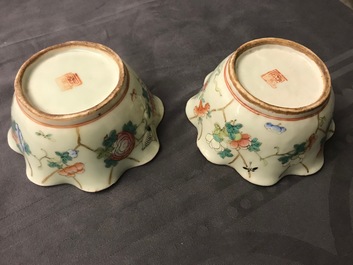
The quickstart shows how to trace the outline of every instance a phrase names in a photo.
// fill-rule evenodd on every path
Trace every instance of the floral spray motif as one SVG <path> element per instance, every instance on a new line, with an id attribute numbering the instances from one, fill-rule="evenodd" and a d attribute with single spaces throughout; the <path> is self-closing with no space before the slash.
<path id="1" fill-rule="evenodd" d="M 161 120 L 163 112 L 163 105 L 159 99 L 152 94 L 137 76 L 129 77 L 136 74 L 127 67 L 126 72 L 127 81 L 120 98 L 106 113 L 100 113 L 91 120 L 88 116 L 84 122 L 72 120 L 67 124 L 45 123 L 37 124 L 35 119 L 34 132 L 24 127 L 26 124 L 17 123 L 14 119 L 8 135 L 8 141 L 11 148 L 23 155 L 26 162 L 26 172 L 31 181 L 37 184 L 47 186 L 65 183 L 72 184 L 86 191 L 97 191 L 108 187 L 123 174 L 125 170 L 146 163 L 152 159 L 158 151 L 159 146 L 156 129 Z M 60 84 L 65 83 L 65 89 L 70 89 L 83 83 L 76 73 L 68 73 L 58 78 Z M 122 100 L 125 100 L 120 111 L 124 111 L 124 107 L 129 106 L 125 111 L 131 113 L 123 113 L 117 118 L 115 111 Z M 99 121 L 99 125 L 93 126 L 95 120 Z M 104 115 L 105 119 L 100 120 Z M 23 135 L 20 127 L 23 129 Z M 31 146 L 27 144 L 26 139 Z"/>
<path id="2" fill-rule="evenodd" d="M 215 122 L 213 131 L 205 136 L 205 139 L 210 148 L 216 151 L 219 156 L 223 159 L 231 158 L 232 160 L 228 163 L 229 165 L 235 162 L 236 160 L 241 159 L 243 165 L 242 168 L 248 172 L 248 177 L 251 177 L 252 173 L 260 169 L 259 165 L 252 165 L 252 162 L 247 161 L 245 151 L 254 153 L 265 166 L 268 164 L 267 159 L 272 157 L 276 157 L 278 162 L 284 167 L 288 167 L 301 164 L 309 174 L 309 169 L 303 162 L 306 152 L 311 149 L 317 138 L 319 132 L 322 132 L 325 136 L 327 132 L 323 128 L 326 120 L 325 116 L 321 117 L 317 114 L 318 125 L 316 131 L 305 140 L 292 146 L 294 147 L 288 152 L 280 152 L 279 147 L 274 147 L 276 152 L 263 158 L 260 150 L 262 143 L 259 139 L 248 134 L 242 131 L 244 125 L 234 120 L 227 120 L 225 109 L 234 101 L 231 101 L 222 107 L 216 109 L 212 109 L 209 103 L 204 98 L 205 87 L 196 95 L 199 100 L 199 104 L 194 106 L 193 111 L 195 116 L 191 117 L 190 120 L 197 118 L 200 127 L 198 139 L 199 141 L 201 139 L 203 131 L 203 118 L 211 118 L 211 114 L 215 112 L 221 112 L 225 121 L 224 125 Z M 263 125 L 265 129 L 273 133 L 280 135 L 286 132 L 288 129 L 280 124 L 275 124 L 268 122 Z M 325 143 L 325 138 L 321 141 Z"/>
<path id="3" fill-rule="evenodd" d="M 223 158 L 228 157 L 233 157 L 234 155 L 231 149 L 238 151 L 242 149 L 247 150 L 252 152 L 255 151 L 260 151 L 261 142 L 259 142 L 257 138 L 251 138 L 250 134 L 243 133 L 240 129 L 244 126 L 239 123 L 235 123 L 235 120 L 230 122 L 226 122 L 224 127 L 220 127 L 216 122 L 214 131 L 210 134 L 206 135 L 206 141 L 212 149 L 218 150 L 218 155 Z"/>
<path id="4" fill-rule="evenodd" d="M 206 115 L 207 115 L 211 114 L 209 113 L 210 109 L 210 105 L 209 103 L 203 104 L 203 102 L 204 101 L 200 100 L 199 105 L 194 107 L 194 111 L 195 115 L 199 117 L 199 119 L 200 119 Z"/>
<path id="5" fill-rule="evenodd" d="M 24 138 L 21 130 L 18 124 L 14 121 L 12 121 L 11 130 L 11 135 L 17 147 L 20 152 L 24 156 L 25 160 L 30 168 L 31 176 L 33 175 L 33 170 L 31 165 L 28 159 L 28 156 L 32 156 L 35 157 L 32 153 L 30 148 Z"/>
<path id="6" fill-rule="evenodd" d="M 104 137 L 103 144 L 102 142 L 103 147 L 98 148 L 96 151 L 98 155 L 97 158 L 100 159 L 104 158 L 105 165 L 107 168 L 114 167 L 118 164 L 118 162 L 126 158 L 128 158 L 134 149 L 136 140 L 135 138 L 137 126 L 130 121 L 124 125 L 121 132 L 117 133 L 116 130 L 112 130 L 109 134 Z"/>
<path id="7" fill-rule="evenodd" d="M 19 125 L 14 121 L 13 120 L 11 129 L 12 128 L 11 133 L 12 131 L 12 136 L 18 148 L 22 154 L 24 154 L 31 155 L 31 151 L 28 144 L 25 141 L 23 137 L 22 132 L 19 127 Z"/>
<path id="8" fill-rule="evenodd" d="M 55 153 L 57 157 L 55 158 L 50 158 L 46 156 L 42 158 L 48 158 L 47 163 L 50 168 L 57 168 L 57 170 L 52 173 L 42 180 L 42 183 L 46 182 L 54 173 L 58 173 L 59 175 L 71 178 L 82 188 L 82 186 L 80 182 L 76 179 L 76 175 L 79 174 L 83 174 L 85 171 L 85 165 L 81 162 L 77 162 L 73 164 L 69 164 L 69 162 L 78 157 L 78 152 L 80 151 L 73 149 L 69 149 L 69 150 L 64 152 L 60 152 L 56 151 Z"/>
<path id="9" fill-rule="evenodd" d="M 229 164 L 233 163 L 240 157 L 244 165 L 243 168 L 247 170 L 249 176 L 251 178 L 251 173 L 256 170 L 248 170 L 251 166 L 251 161 L 249 164 L 242 154 L 243 151 L 258 152 L 260 151 L 261 142 L 259 142 L 257 138 L 253 138 L 248 134 L 241 131 L 243 125 L 234 121 L 224 123 L 226 124 L 222 127 L 216 123 L 213 132 L 206 135 L 206 141 L 212 149 L 216 150 L 219 156 L 224 159 L 228 157 L 230 158 L 235 157 Z"/>
<path id="10" fill-rule="evenodd" d="M 31 170 L 31 177 L 33 174 L 33 170 L 31 164 L 26 156 L 31 156 L 39 162 L 39 168 L 43 167 L 42 160 L 46 160 L 48 168 L 53 168 L 57 169 L 47 176 L 41 181 L 44 183 L 57 172 L 59 175 L 74 179 L 75 182 L 82 188 L 81 184 L 76 178 L 76 174 L 81 174 L 85 172 L 85 165 L 81 162 L 77 162 L 73 164 L 70 164 L 71 161 L 78 156 L 78 150 L 74 149 L 70 149 L 66 151 L 62 152 L 56 151 L 55 153 L 56 157 L 49 157 L 46 151 L 42 149 L 44 153 L 43 157 L 38 157 L 34 154 L 31 151 L 28 144 L 27 144 L 17 123 L 13 120 L 12 129 L 12 136 L 16 143 L 20 151 L 24 156 Z M 46 135 L 42 133 L 36 133 L 36 135 L 41 136 L 48 140 L 53 140 L 50 135 Z"/>
<path id="11" fill-rule="evenodd" d="M 121 161 L 127 159 L 132 160 L 139 163 L 140 161 L 130 156 L 135 148 L 140 144 L 142 145 L 141 149 L 144 150 L 151 142 L 156 140 L 153 134 L 151 127 L 148 125 L 146 120 L 144 120 L 138 125 L 130 121 L 122 126 L 122 131 L 118 132 L 116 130 L 112 130 L 110 133 L 105 136 L 102 143 L 103 147 L 99 147 L 99 148 L 95 150 L 98 159 L 104 159 L 105 167 L 107 168 L 111 168 L 109 178 L 109 183 L 111 183 L 113 170 L 119 163 Z M 143 135 L 137 138 L 137 131 L 142 124 L 144 127 Z"/>

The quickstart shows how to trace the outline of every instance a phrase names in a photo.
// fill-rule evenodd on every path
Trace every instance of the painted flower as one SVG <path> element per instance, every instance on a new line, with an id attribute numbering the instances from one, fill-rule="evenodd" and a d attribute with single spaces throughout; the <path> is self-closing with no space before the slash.
<path id="1" fill-rule="evenodd" d="M 68 166 L 59 170 L 58 173 L 61 175 L 68 177 L 75 177 L 77 173 L 78 174 L 81 174 L 85 172 L 84 164 L 80 162 L 79 162 L 72 165 Z"/>
<path id="2" fill-rule="evenodd" d="M 19 149 L 22 153 L 31 154 L 31 152 L 28 145 L 25 141 L 24 139 L 21 131 L 18 124 L 15 122 L 13 122 L 12 127 L 12 136 L 17 145 Z"/>
<path id="3" fill-rule="evenodd" d="M 208 115 L 208 113 L 210 109 L 210 104 L 208 103 L 207 102 L 204 106 L 202 101 L 201 99 L 199 105 L 194 107 L 194 111 L 195 115 L 197 115 L 199 117 L 204 117 L 207 113 Z"/>
<path id="4" fill-rule="evenodd" d="M 251 143 L 250 135 L 248 134 L 247 134 L 238 133 L 234 135 L 234 139 L 229 141 L 229 146 L 234 149 L 247 149 L 248 147 Z"/>
<path id="5" fill-rule="evenodd" d="M 103 146 L 94 151 L 98 154 L 97 158 L 99 159 L 103 158 L 106 168 L 114 167 L 119 163 L 117 162 L 126 158 L 131 154 L 135 147 L 135 139 L 136 131 L 138 126 L 130 121 L 123 125 L 122 131 L 118 133 L 114 130 L 113 130 L 103 138 Z"/>
<path id="6" fill-rule="evenodd" d="M 76 150 L 69 149 L 67 152 L 68 153 L 70 157 L 75 158 L 78 156 L 78 152 L 80 151 Z"/>
<path id="7" fill-rule="evenodd" d="M 11 133 L 12 137 L 14 140 L 16 144 L 21 149 L 20 141 L 18 133 L 16 129 L 14 128 L 12 128 Z"/>
<path id="8" fill-rule="evenodd" d="M 110 158 L 114 160 L 121 160 L 126 158 L 130 155 L 134 148 L 135 144 L 135 138 L 133 134 L 124 130 L 116 135 L 116 141 L 112 144 L 113 149 Z"/>
<path id="9" fill-rule="evenodd" d="M 205 138 L 207 143 L 208 143 L 211 148 L 217 151 L 222 151 L 227 147 L 223 140 L 224 139 L 218 136 L 220 135 L 216 134 L 207 134 Z"/>
<path id="10" fill-rule="evenodd" d="M 259 152 L 262 144 L 257 138 L 251 138 L 250 134 L 243 133 L 240 131 L 243 125 L 239 123 L 235 123 L 235 120 L 230 122 L 226 122 L 224 127 L 222 127 L 217 123 L 214 124 L 215 127 L 211 135 L 210 132 L 205 138 L 210 147 L 215 150 L 218 151 L 218 155 L 222 158 L 233 157 L 232 149 L 238 150 L 243 149 L 253 152 Z"/>

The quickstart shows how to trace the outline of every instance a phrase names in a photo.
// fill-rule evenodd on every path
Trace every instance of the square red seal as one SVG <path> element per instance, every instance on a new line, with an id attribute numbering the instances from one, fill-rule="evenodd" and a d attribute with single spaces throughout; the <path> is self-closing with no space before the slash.
<path id="1" fill-rule="evenodd" d="M 276 69 L 274 69 L 262 75 L 261 76 L 262 79 L 273 88 L 277 88 L 277 84 L 280 83 L 287 81 L 288 81 L 284 75 Z"/>
<path id="2" fill-rule="evenodd" d="M 56 81 L 58 85 L 62 90 L 66 90 L 71 89 L 74 87 L 79 86 L 83 83 L 82 82 L 77 73 L 70 73 L 72 72 L 64 74 L 64 75 L 57 78 L 56 77 Z"/>

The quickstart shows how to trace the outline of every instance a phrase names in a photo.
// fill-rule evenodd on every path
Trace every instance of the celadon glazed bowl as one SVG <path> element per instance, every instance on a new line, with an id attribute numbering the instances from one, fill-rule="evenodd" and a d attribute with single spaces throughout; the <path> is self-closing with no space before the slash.
<path id="1" fill-rule="evenodd" d="M 187 117 L 198 130 L 197 145 L 203 155 L 212 163 L 233 167 L 243 178 L 252 183 L 265 186 L 273 185 L 286 175 L 307 175 L 315 173 L 322 167 L 324 162 L 323 153 L 324 142 L 333 135 L 334 129 L 334 123 L 332 119 L 334 104 L 334 95 L 332 91 L 329 73 L 323 62 L 311 51 L 305 47 L 292 41 L 275 38 L 264 38 L 253 40 L 244 44 L 220 63 L 205 79 L 202 89 L 186 103 L 186 111 Z"/>
<path id="2" fill-rule="evenodd" d="M 97 43 L 74 41 L 49 47 L 35 54 L 24 63 L 17 74 L 14 85 L 15 90 L 11 111 L 12 125 L 8 133 L 8 142 L 10 147 L 23 155 L 26 165 L 26 173 L 29 180 L 38 185 L 47 186 L 68 183 L 82 190 L 92 192 L 99 191 L 113 185 L 127 169 L 147 163 L 155 156 L 159 148 L 156 128 L 163 116 L 163 106 L 161 101 L 150 93 L 144 84 L 127 64 L 123 62 L 117 54 L 109 48 Z"/>

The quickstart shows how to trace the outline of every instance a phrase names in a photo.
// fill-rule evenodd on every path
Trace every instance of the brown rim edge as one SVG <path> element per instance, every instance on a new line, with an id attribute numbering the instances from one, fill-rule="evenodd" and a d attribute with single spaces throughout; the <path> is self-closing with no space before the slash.
<path id="1" fill-rule="evenodd" d="M 328 102 L 330 94 L 331 88 L 331 80 L 329 72 L 326 66 L 318 56 L 313 52 L 309 49 L 302 45 L 293 41 L 288 40 L 279 38 L 274 38 L 270 37 L 266 38 L 257 39 L 250 41 L 240 46 L 231 56 L 230 61 L 229 74 L 232 84 L 236 88 L 243 98 L 249 102 L 266 110 L 282 114 L 302 114 L 313 111 L 317 108 L 324 106 Z M 235 63 L 237 59 L 242 54 L 246 51 L 250 49 L 264 44 L 268 44 L 281 45 L 289 47 L 294 49 L 304 54 L 314 61 L 321 71 L 323 80 L 323 92 L 319 99 L 313 103 L 306 106 L 301 107 L 297 108 L 293 108 L 281 107 L 267 103 L 259 99 L 251 94 L 242 86 L 237 77 L 235 67 Z"/>
<path id="2" fill-rule="evenodd" d="M 95 112 L 99 111 L 118 95 L 124 82 L 125 76 L 126 74 L 124 65 L 121 59 L 114 51 L 107 47 L 102 44 L 84 41 L 70 41 L 63 43 L 59 44 L 48 47 L 38 52 L 25 61 L 23 65 L 20 68 L 15 78 L 14 85 L 15 92 L 15 96 L 19 104 L 26 110 L 34 115 L 34 116 L 43 118 L 48 120 L 65 121 L 69 121 L 86 116 L 88 116 Z M 70 47 L 70 46 L 85 47 L 93 49 L 97 49 L 106 53 L 114 59 L 118 65 L 120 71 L 119 75 L 119 79 L 118 83 L 111 93 L 104 100 L 98 104 L 90 108 L 78 112 L 67 114 L 50 114 L 40 110 L 30 104 L 23 92 L 22 87 L 22 79 L 26 69 L 40 57 L 50 51 L 61 48 Z"/>

